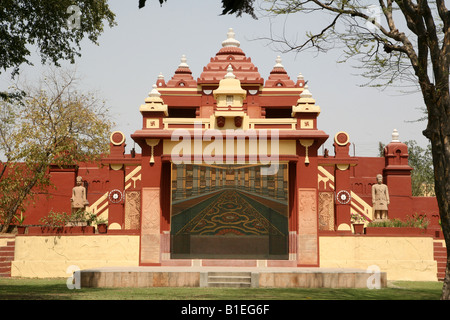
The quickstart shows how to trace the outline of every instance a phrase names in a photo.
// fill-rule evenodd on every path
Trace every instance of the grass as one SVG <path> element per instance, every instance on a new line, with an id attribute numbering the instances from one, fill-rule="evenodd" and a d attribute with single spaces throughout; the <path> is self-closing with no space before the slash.
<path id="1" fill-rule="evenodd" d="M 0 300 L 191 300 L 315 300 L 439 300 L 442 288 L 442 282 L 421 282 L 401 281 L 389 282 L 388 288 L 376 289 L 334 289 L 322 288 L 314 289 L 292 288 L 171 288 L 94 288 L 68 289 L 66 285 L 66 279 L 36 279 L 14 278 L 0 278 Z"/>

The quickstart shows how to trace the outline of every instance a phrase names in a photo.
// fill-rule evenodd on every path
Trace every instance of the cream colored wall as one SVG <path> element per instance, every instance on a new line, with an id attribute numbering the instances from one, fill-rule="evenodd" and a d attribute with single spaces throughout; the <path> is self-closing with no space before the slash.
<path id="1" fill-rule="evenodd" d="M 388 280 L 432 281 L 437 281 L 437 263 L 433 257 L 433 239 L 428 237 L 343 237 L 320 237 L 319 241 L 320 245 L 320 267 L 327 268 L 354 268 L 365 269 L 373 265 L 378 266 L 381 272 L 386 272 Z"/>
<path id="2" fill-rule="evenodd" d="M 35 277 L 39 278 L 52 277 L 68 277 L 72 274 L 65 273 L 69 267 L 74 265 L 81 269 L 95 268 L 109 266 L 139 266 L 139 235 L 117 235 L 79 236 L 22 236 L 16 237 L 15 248 L 15 257 L 12 263 L 12 277 Z M 433 239 L 428 237 L 353 237 L 344 236 L 340 237 L 319 237 L 320 267 L 325 268 L 351 268 L 366 269 L 370 266 L 375 265 L 379 267 L 381 272 L 386 272 L 388 280 L 437 281 L 437 264 L 433 257 Z"/>
<path id="3" fill-rule="evenodd" d="M 139 235 L 117 235 L 83 236 L 78 236 L 28 236 L 16 237 L 15 246 L 15 255 L 11 272 L 12 277 L 35 277 L 39 278 L 52 277 L 68 277 L 72 275 L 65 272 L 72 265 L 82 269 L 111 266 L 138 266 L 139 262 Z"/>

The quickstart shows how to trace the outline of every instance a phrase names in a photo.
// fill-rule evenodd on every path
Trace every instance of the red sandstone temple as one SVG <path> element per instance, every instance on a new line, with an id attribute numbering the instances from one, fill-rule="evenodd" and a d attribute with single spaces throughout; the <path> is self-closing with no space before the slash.
<path id="1" fill-rule="evenodd" d="M 383 157 L 353 157 L 349 155 L 350 137 L 345 131 L 329 134 L 321 130 L 318 122 L 321 109 L 316 103 L 301 74 L 295 79 L 290 79 L 279 58 L 266 80 L 261 76 L 258 69 L 246 55 L 230 29 L 222 47 L 206 65 L 198 78 L 194 78 L 184 56 L 171 79 L 167 81 L 160 75 L 144 103 L 138 108 L 142 115 L 142 126 L 129 138 L 141 147 L 142 153 L 125 154 L 126 137 L 119 130 L 110 135 L 110 154 L 98 164 L 78 164 L 68 168 L 51 168 L 51 179 L 56 187 L 40 195 L 36 205 L 26 210 L 26 224 L 35 225 L 52 210 L 56 212 L 70 212 L 70 197 L 78 175 L 82 177 L 89 202 L 87 210 L 108 219 L 108 234 L 140 235 L 139 265 L 190 266 L 197 263 L 203 266 L 263 264 L 267 266 L 287 266 L 292 267 L 319 266 L 320 236 L 355 234 L 350 216 L 359 215 L 367 222 L 374 220 L 371 190 L 379 173 L 383 176 L 383 183 L 388 186 L 390 199 L 388 217 L 404 219 L 415 214 L 425 216 L 431 221 L 427 232 L 439 232 L 439 215 L 435 197 L 411 197 L 411 168 L 408 164 L 408 151 L 394 130 L 392 141 L 388 141 Z M 321 157 L 317 152 L 328 138 L 333 139 L 335 148 Z"/>

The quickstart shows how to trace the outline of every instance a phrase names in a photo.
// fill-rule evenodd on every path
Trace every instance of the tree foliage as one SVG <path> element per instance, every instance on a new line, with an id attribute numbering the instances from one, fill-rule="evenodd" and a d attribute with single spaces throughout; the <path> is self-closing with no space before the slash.
<path id="1" fill-rule="evenodd" d="M 254 0 L 222 0 L 222 15 L 231 14 L 236 14 L 239 18 L 244 13 L 248 14 L 254 18 L 256 18 L 254 11 L 253 4 L 254 6 Z M 145 8 L 146 0 L 139 0 L 138 8 Z M 164 2 L 167 2 L 167 0 L 159 0 L 160 5 L 163 5 Z"/>
<path id="2" fill-rule="evenodd" d="M 434 179 L 433 162 L 431 152 L 431 146 L 429 143 L 426 148 L 422 148 L 421 146 L 417 145 L 416 141 L 411 140 L 405 141 L 405 143 L 408 147 L 408 151 L 409 157 L 408 156 L 409 165 L 414 169 L 411 173 L 412 191 L 412 196 L 435 196 L 434 187 Z"/>
<path id="3" fill-rule="evenodd" d="M 108 151 L 108 138 L 112 124 L 106 105 L 92 94 L 79 92 L 77 76 L 74 71 L 61 70 L 57 71 L 51 70 L 44 78 L 35 85 L 22 87 L 14 86 L 15 91 L 24 93 L 23 98 L 0 100 L 1 121 L 0 126 L 0 152 L 4 159 L 0 165 L 0 216 L 4 223 L 4 232 L 15 214 L 26 207 L 27 201 L 32 199 L 34 192 L 50 185 L 48 170 L 51 165 L 61 167 L 73 165 L 78 161 L 95 161 L 104 153 Z"/>
<path id="4" fill-rule="evenodd" d="M 31 55 L 30 46 L 35 46 L 41 58 L 42 63 L 51 62 L 57 66 L 61 60 L 68 60 L 74 62 L 75 57 L 80 55 L 80 42 L 87 37 L 92 43 L 97 43 L 98 38 L 104 29 L 104 20 L 112 27 L 115 23 L 115 15 L 109 8 L 106 0 L 1 0 L 0 5 L 0 73 L 12 68 L 15 75 L 18 71 L 21 64 L 31 64 L 29 59 Z"/>

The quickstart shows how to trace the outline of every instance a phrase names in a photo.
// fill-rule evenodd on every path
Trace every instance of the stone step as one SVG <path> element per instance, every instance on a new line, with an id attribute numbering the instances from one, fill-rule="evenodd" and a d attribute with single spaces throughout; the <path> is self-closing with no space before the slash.
<path id="1" fill-rule="evenodd" d="M 436 250 L 435 248 L 434 253 L 434 255 L 438 254 L 441 255 L 446 256 L 447 254 L 446 250 L 442 251 L 444 250 Z"/>
<path id="2" fill-rule="evenodd" d="M 447 258 L 445 257 L 436 257 L 435 255 L 434 260 L 437 261 L 439 263 L 445 263 L 446 265 L 447 261 Z"/>
<path id="3" fill-rule="evenodd" d="M 0 248 L 0 256 L 3 257 L 14 257 L 14 250 L 4 250 L 4 248 Z"/>
<path id="4" fill-rule="evenodd" d="M 208 287 L 225 287 L 242 288 L 246 287 L 250 288 L 251 287 L 251 283 L 232 282 L 209 282 L 208 285 Z"/>
<path id="5" fill-rule="evenodd" d="M 442 242 L 435 242 L 433 243 L 434 251 L 434 259 L 437 263 L 437 277 L 439 281 L 443 281 L 445 277 L 446 268 L 447 260 L 447 249 L 443 244 Z"/>
<path id="6" fill-rule="evenodd" d="M 10 264 L 7 266 L 0 266 L 0 273 L 5 273 L 9 272 L 10 274 L 11 270 L 11 266 Z"/>
<path id="7" fill-rule="evenodd" d="M 12 256 L 6 257 L 0 256 L 0 263 L 4 262 L 8 262 L 9 263 L 14 260 L 14 256 Z"/>
<path id="8" fill-rule="evenodd" d="M 252 281 L 251 272 L 208 272 L 208 287 L 251 287 Z"/>
<path id="9" fill-rule="evenodd" d="M 14 252 L 15 246 L 4 246 L 0 247 L 0 255 L 3 252 Z"/>
<path id="10" fill-rule="evenodd" d="M 236 276 L 210 276 L 209 275 L 208 280 L 209 283 L 214 282 L 234 282 L 251 283 L 251 275 L 250 277 Z"/>
<path id="11" fill-rule="evenodd" d="M 1 238 L 2 242 L 2 246 L 0 246 L 0 277 L 11 277 L 11 263 L 14 259 L 15 245 L 15 239 L 12 237 L 7 236 L 9 237 L 3 237 Z"/>
<path id="12" fill-rule="evenodd" d="M 219 271 L 215 271 L 213 272 L 208 272 L 208 276 L 246 276 L 251 277 L 251 272 L 241 272 L 235 271 L 237 272 L 229 271 L 225 271 L 221 272 Z"/>

